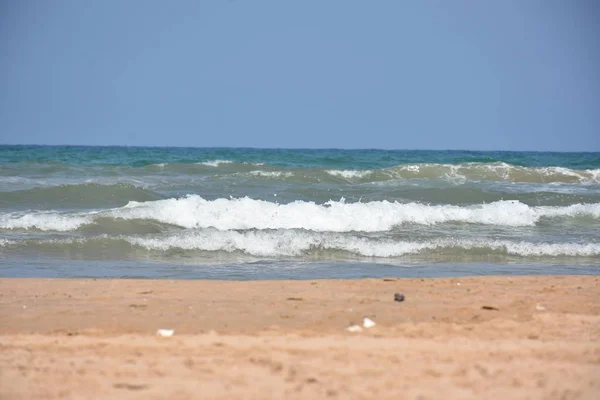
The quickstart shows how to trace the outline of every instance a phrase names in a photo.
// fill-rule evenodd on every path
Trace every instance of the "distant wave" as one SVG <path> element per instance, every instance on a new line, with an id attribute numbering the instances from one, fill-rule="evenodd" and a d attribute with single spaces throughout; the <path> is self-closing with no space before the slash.
<path id="1" fill-rule="evenodd" d="M 540 167 L 524 167 L 500 162 L 484 163 L 440 164 L 432 163 L 404 164 L 382 169 L 353 169 L 311 168 L 283 168 L 275 166 L 268 166 L 264 169 L 256 170 L 251 167 L 265 167 L 265 163 L 238 163 L 228 160 L 212 160 L 194 164 L 161 164 L 161 168 L 167 168 L 177 171 L 189 171 L 192 165 L 210 166 L 212 173 L 232 174 L 237 172 L 262 171 L 267 174 L 255 173 L 259 178 L 273 172 L 281 172 L 280 178 L 309 182 L 320 182 L 324 180 L 335 178 L 344 180 L 350 183 L 364 183 L 395 180 L 412 179 L 439 179 L 459 183 L 470 181 L 485 181 L 539 183 L 545 184 L 554 183 L 571 183 L 596 184 L 600 183 L 600 169 L 593 169 L 579 170 L 556 166 Z"/>
<path id="2" fill-rule="evenodd" d="M 493 163 L 466 163 L 454 165 L 450 164 L 438 164 L 432 163 L 399 165 L 394 167 L 375 170 L 324 170 L 330 175 L 360 182 L 396 179 L 429 179 L 433 178 L 463 181 L 482 180 L 516 182 L 545 183 L 600 183 L 600 169 L 576 170 L 560 167 L 522 167 L 500 162 Z"/>
<path id="3" fill-rule="evenodd" d="M 267 165 L 263 163 L 238 163 L 228 160 L 212 160 L 194 164 L 162 164 L 161 167 L 184 172 L 189 171 L 193 165 L 209 166 L 213 174 L 233 174 L 243 172 L 249 172 L 258 177 L 273 177 L 275 172 L 282 179 L 304 182 L 320 182 L 330 180 L 334 178 L 345 180 L 351 183 L 362 183 L 406 179 L 440 179 L 460 183 L 468 181 L 487 181 L 541 183 L 600 183 L 600 169 L 575 170 L 562 167 L 522 167 L 501 162 L 487 163 L 439 164 L 432 163 L 412 164 L 406 164 L 380 169 L 352 169 L 310 168 L 285 168 Z M 266 167 L 262 170 L 254 167 Z"/>
<path id="4" fill-rule="evenodd" d="M 257 178 L 271 178 L 277 174 L 280 179 L 300 183 L 315 183 L 328 182 L 337 183 L 345 181 L 351 184 L 414 179 L 438 179 L 460 184 L 471 181 L 512 182 L 551 184 L 556 183 L 579 184 L 600 184 L 600 169 L 572 169 L 557 166 L 535 167 L 526 167 L 500 162 L 485 163 L 475 162 L 456 164 L 423 163 L 413 164 L 402 164 L 386 168 L 374 169 L 351 169 L 347 168 L 337 169 L 329 167 L 284 167 L 261 162 L 237 162 L 226 159 L 215 159 L 200 162 L 178 163 L 161 163 L 145 165 L 140 167 L 111 165 L 103 165 L 100 170 L 95 166 L 87 166 L 75 167 L 69 164 L 42 164 L 36 163 L 5 166 L 5 176 L 0 176 L 0 184 L 25 184 L 32 185 L 57 176 L 68 177 L 71 184 L 79 176 L 83 179 L 91 179 L 89 172 L 93 171 L 92 179 L 100 179 L 114 177 L 143 179 L 160 171 L 161 177 L 168 173 L 181 174 L 200 174 L 223 177 L 243 173 L 250 173 Z M 30 173 L 34 177 L 24 178 Z"/>
<path id="5" fill-rule="evenodd" d="M 382 201 L 347 203 L 343 201 L 332 201 L 322 204 L 300 201 L 284 204 L 248 198 L 240 198 L 208 200 L 196 195 L 190 195 L 186 197 L 143 202 L 132 201 L 123 207 L 98 212 L 88 213 L 31 212 L 0 214 L 0 229 L 31 229 L 63 231 L 71 231 L 100 219 L 145 220 L 187 228 L 215 228 L 221 230 L 267 229 L 302 229 L 320 232 L 345 232 L 358 231 L 367 232 L 388 231 L 399 225 L 408 224 L 432 225 L 453 222 L 475 224 L 507 226 L 534 226 L 544 218 L 582 218 L 594 220 L 600 218 L 600 203 L 578 204 L 567 206 L 529 206 L 518 201 L 500 201 L 470 206 L 436 205 Z"/>

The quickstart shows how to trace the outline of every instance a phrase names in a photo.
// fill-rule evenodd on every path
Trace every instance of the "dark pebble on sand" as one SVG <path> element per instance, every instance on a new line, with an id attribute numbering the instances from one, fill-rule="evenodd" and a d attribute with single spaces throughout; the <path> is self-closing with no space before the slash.
<path id="1" fill-rule="evenodd" d="M 400 302 L 404 301 L 405 297 L 403 294 L 399 293 L 395 293 L 394 298 L 395 301 Z"/>
<path id="2" fill-rule="evenodd" d="M 484 310 L 496 310 L 496 311 L 500 309 L 498 308 L 493 306 L 489 306 L 485 305 L 481 307 Z"/>

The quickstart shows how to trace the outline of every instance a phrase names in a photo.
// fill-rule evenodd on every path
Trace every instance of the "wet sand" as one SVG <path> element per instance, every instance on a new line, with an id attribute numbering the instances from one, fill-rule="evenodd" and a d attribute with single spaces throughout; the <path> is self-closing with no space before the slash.
<path id="1" fill-rule="evenodd" d="M 334 398 L 433 399 L 441 398 L 600 399 L 600 276 L 551 276 L 503 277 L 440 279 L 378 279 L 294 281 L 220 281 L 0 279 L 0 399 L 112 398 L 243 399 L 287 398 L 294 399 Z M 376 322 L 376 326 L 353 333 L 347 331 L 348 325 L 361 324 L 365 316 Z M 155 332 L 160 328 L 176 330 L 172 337 L 158 337 Z M 405 294 L 404 302 L 393 301 L 395 292 Z"/>

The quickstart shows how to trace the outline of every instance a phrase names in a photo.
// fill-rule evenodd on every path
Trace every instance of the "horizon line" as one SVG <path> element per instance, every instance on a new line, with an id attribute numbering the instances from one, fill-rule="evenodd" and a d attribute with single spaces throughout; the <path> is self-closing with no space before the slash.
<path id="1" fill-rule="evenodd" d="M 354 147 L 350 148 L 332 147 L 270 147 L 236 146 L 195 146 L 173 145 L 121 145 L 117 144 L 101 145 L 67 144 L 8 144 L 0 143 L 0 147 L 23 147 L 27 146 L 38 147 L 75 147 L 110 148 L 157 148 L 168 149 L 172 148 L 183 149 L 233 149 L 272 150 L 327 150 L 350 151 L 372 150 L 373 151 L 438 151 L 442 152 L 446 151 L 481 152 L 493 152 L 516 153 L 520 152 L 535 153 L 600 153 L 600 150 L 493 150 L 471 149 L 460 148 L 438 149 L 416 148 L 388 148 L 366 147 L 362 148 Z"/>

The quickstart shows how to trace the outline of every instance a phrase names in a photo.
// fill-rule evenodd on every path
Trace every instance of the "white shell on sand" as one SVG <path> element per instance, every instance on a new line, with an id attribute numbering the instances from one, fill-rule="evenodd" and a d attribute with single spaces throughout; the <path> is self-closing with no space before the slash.
<path id="1" fill-rule="evenodd" d="M 174 333 L 175 332 L 174 330 L 164 329 L 158 329 L 156 333 L 158 335 L 164 337 L 171 337 Z"/>
<path id="2" fill-rule="evenodd" d="M 351 326 L 350 326 L 346 329 L 350 332 L 358 332 L 362 331 L 362 328 L 358 325 L 353 325 Z"/>
<path id="3" fill-rule="evenodd" d="M 369 328 L 373 327 L 377 324 L 375 322 L 370 319 L 366 317 L 363 320 L 363 327 L 368 329 Z"/>

